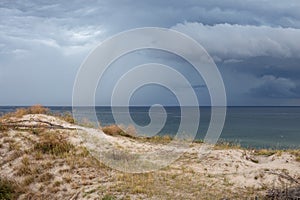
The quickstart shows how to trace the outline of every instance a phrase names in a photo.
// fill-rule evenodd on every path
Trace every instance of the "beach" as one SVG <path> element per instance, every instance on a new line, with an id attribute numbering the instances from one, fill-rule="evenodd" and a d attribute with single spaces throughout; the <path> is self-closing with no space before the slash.
<path id="1" fill-rule="evenodd" d="M 138 154 L 159 149 L 163 151 L 170 138 L 141 139 L 127 135 L 105 134 L 102 130 L 67 122 L 61 117 L 42 114 L 27 114 L 16 117 L 1 118 L 0 147 L 1 166 L 0 171 L 1 185 L 8 184 L 7 195 L 13 199 L 123 199 L 243 199 L 248 198 L 271 199 L 276 196 L 282 195 L 284 190 L 291 195 L 299 195 L 300 169 L 300 155 L 299 150 L 261 150 L 247 149 L 236 146 L 221 144 L 214 146 L 209 153 L 199 157 L 199 152 L 205 143 L 191 143 L 188 149 L 177 159 L 164 167 L 143 173 L 132 173 L 112 168 L 101 156 L 114 151 L 110 158 L 117 161 L 128 160 L 125 154 L 119 154 L 117 150 Z"/>

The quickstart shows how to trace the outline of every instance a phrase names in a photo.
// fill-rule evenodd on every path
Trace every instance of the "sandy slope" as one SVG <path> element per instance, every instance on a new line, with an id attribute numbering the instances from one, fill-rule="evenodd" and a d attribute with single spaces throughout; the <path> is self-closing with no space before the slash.
<path id="1" fill-rule="evenodd" d="M 188 149 L 171 146 L 157 142 L 156 143 L 121 136 L 115 137 L 104 134 L 100 129 L 89 128 L 71 124 L 52 116 L 37 115 L 26 115 L 21 118 L 15 118 L 7 119 L 4 123 L 19 125 L 19 129 L 12 128 L 7 131 L 2 131 L 0 137 L 0 167 L 0 175 L 14 180 L 26 188 L 20 198 L 26 198 L 31 197 L 35 198 L 64 199 L 88 199 L 92 198 L 101 199 L 106 195 L 111 195 L 117 198 L 142 199 L 147 198 L 152 199 L 169 198 L 209 199 L 215 195 L 219 197 L 246 195 L 251 195 L 250 190 L 256 195 L 264 194 L 270 188 L 296 185 L 300 180 L 300 162 L 295 161 L 295 156 L 287 152 L 276 153 L 270 156 L 256 155 L 253 151 L 234 148 L 214 149 L 208 154 L 199 157 L 202 144 L 192 143 Z M 75 153 L 56 156 L 36 152 L 32 147 L 41 141 L 40 135 L 31 130 L 38 128 L 41 133 L 47 131 L 53 134 L 58 134 L 76 147 Z M 144 168 L 150 170 L 164 167 L 149 173 L 135 175 L 125 173 L 117 170 L 138 171 Z M 168 159 L 174 152 L 180 157 L 165 167 L 169 162 L 165 162 L 164 158 Z M 167 190 L 173 193 L 162 194 Z M 83 153 L 86 148 L 90 153 Z M 26 167 L 31 169 L 26 173 Z M 147 177 L 141 180 L 140 176 Z M 157 156 L 158 151 L 162 156 Z M 22 125 L 28 128 L 22 129 Z M 148 184 L 156 184 L 155 187 Z M 29 130 L 30 125 L 34 128 Z"/>

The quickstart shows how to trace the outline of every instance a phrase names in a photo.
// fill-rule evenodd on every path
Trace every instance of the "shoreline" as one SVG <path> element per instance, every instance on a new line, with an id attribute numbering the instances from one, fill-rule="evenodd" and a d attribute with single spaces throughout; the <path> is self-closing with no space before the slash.
<path id="1" fill-rule="evenodd" d="M 241 107 L 233 108 L 229 107 L 228 110 L 227 122 L 225 124 L 222 134 L 220 135 L 219 142 L 227 143 L 231 143 L 234 145 L 238 145 L 248 149 L 300 149 L 299 142 L 298 131 L 300 127 L 296 122 L 300 117 L 300 115 L 294 113 L 299 113 L 299 109 L 294 110 L 278 107 L 273 110 L 273 107 L 260 107 L 252 111 L 253 107 L 240 110 Z M 172 121 L 166 123 L 158 135 L 170 135 L 171 137 L 177 133 L 177 127 L 179 122 L 177 116 L 180 112 L 167 108 L 168 120 Z M 203 140 L 205 132 L 207 131 L 209 114 L 209 110 L 205 109 L 201 113 L 201 121 L 198 133 L 196 134 L 195 140 Z M 105 127 L 114 123 L 114 119 L 110 110 L 108 109 L 97 110 L 98 122 Z M 149 122 L 147 109 L 141 107 L 137 110 L 133 110 L 131 114 L 132 114 L 137 123 L 145 124 L 145 123 Z M 50 112 L 46 114 L 57 115 L 62 115 L 69 112 L 71 116 L 72 107 L 46 107 Z M 0 112 L 6 113 L 9 111 L 14 111 L 17 109 L 27 109 L 31 107 L 17 107 L 13 109 L 7 106 L 7 110 L 1 110 L 0 106 Z M 289 123 L 291 119 L 295 119 L 293 123 Z M 263 120 L 270 118 L 273 120 Z M 243 113 L 241 115 L 236 113 Z M 258 118 L 258 120 L 252 120 Z"/>

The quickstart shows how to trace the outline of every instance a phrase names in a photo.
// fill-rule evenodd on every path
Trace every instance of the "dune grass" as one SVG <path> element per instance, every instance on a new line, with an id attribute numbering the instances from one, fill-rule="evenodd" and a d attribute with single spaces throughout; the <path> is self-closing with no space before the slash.
<path id="1" fill-rule="evenodd" d="M 295 160 L 298 162 L 300 162 L 300 150 L 299 149 L 297 150 L 290 150 L 289 152 L 293 155 L 295 156 Z"/>
<path id="2" fill-rule="evenodd" d="M 22 191 L 19 185 L 15 182 L 2 177 L 0 177 L 0 199 L 3 200 L 10 200 L 17 199 L 17 198 L 22 192 Z"/>
<path id="3" fill-rule="evenodd" d="M 49 114 L 50 112 L 51 111 L 47 108 L 42 106 L 43 105 L 38 104 L 27 108 L 17 108 L 16 111 L 4 114 L 1 118 L 3 119 L 8 118 L 14 117 L 19 118 L 27 114 Z"/>
<path id="4" fill-rule="evenodd" d="M 66 138 L 61 134 L 55 134 L 48 132 L 42 132 L 44 133 L 40 134 L 40 141 L 34 145 L 34 149 L 43 153 L 47 153 L 58 156 L 62 155 L 69 152 L 73 149 L 74 149 L 74 146 L 66 140 Z"/>
<path id="5" fill-rule="evenodd" d="M 3 115 L 0 117 L 0 121 L 5 119 L 12 118 L 20 118 L 24 116 L 24 115 L 33 114 L 42 114 L 54 116 L 65 121 L 73 124 L 76 123 L 76 120 L 75 120 L 70 112 L 58 113 L 54 113 L 49 110 L 50 109 L 42 106 L 43 105 L 37 104 L 26 108 L 18 108 L 13 112 L 7 113 Z M 0 124 L 0 132 L 2 129 L 7 127 L 1 126 L 1 122 Z"/>

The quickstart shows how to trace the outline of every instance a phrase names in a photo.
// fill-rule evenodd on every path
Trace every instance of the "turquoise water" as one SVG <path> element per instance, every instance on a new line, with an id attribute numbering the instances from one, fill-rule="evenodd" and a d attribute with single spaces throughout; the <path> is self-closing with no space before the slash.
<path id="1" fill-rule="evenodd" d="M 221 134 L 220 139 L 237 143 L 244 147 L 263 148 L 300 148 L 300 107 L 227 107 L 227 115 L 224 128 Z M 176 135 L 181 119 L 180 107 L 165 107 L 167 114 L 167 120 L 159 135 L 167 134 L 172 135 Z M 131 107 L 130 112 L 132 119 L 138 124 L 142 126 L 147 125 L 150 121 L 148 113 L 149 107 Z M 206 133 L 210 120 L 211 111 L 210 107 L 200 107 L 201 119 L 199 123 L 199 128 L 197 134 L 196 139 L 202 139 Z M 101 125 L 106 125 L 115 123 L 110 107 L 96 107 L 96 113 Z M 54 112 L 59 112 L 72 111 L 72 107 L 48 107 Z M 12 111 L 17 107 L 0 107 L 0 113 L 4 113 Z M 118 108 L 115 115 L 124 115 L 124 108 Z M 197 123 L 192 118 L 187 121 L 190 123 Z M 88 115 L 90 111 L 87 108 L 85 112 Z"/>

